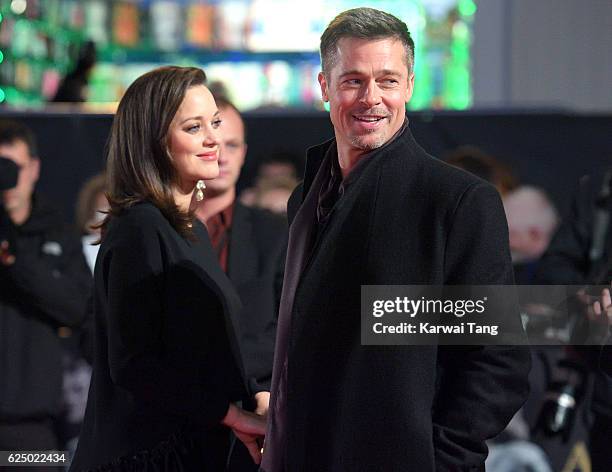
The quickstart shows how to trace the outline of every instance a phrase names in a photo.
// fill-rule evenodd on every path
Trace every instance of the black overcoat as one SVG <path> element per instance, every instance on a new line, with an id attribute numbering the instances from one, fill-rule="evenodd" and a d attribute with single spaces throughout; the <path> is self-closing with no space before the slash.
<path id="1" fill-rule="evenodd" d="M 94 299 L 95 323 L 93 372 L 84 422 L 77 450 L 70 471 L 125 471 L 147 470 L 180 471 L 223 471 L 229 447 L 229 430 L 220 424 L 231 402 L 245 397 L 241 358 L 236 340 L 237 324 L 234 316 L 241 307 L 232 286 L 220 268 L 203 225 L 196 219 L 193 224 L 194 239 L 181 236 L 157 207 L 145 201 L 125 210 L 110 222 L 103 237 L 95 268 Z"/>
<path id="2" fill-rule="evenodd" d="M 513 277 L 508 245 L 507 225 L 499 196 L 492 186 L 475 177 L 432 158 L 418 145 L 407 127 L 395 141 L 376 152 L 334 207 L 332 215 L 316 241 L 297 286 L 293 308 L 288 350 L 287 385 L 287 471 L 435 471 L 482 470 L 487 451 L 485 440 L 499 433 L 525 400 L 528 392 L 529 353 L 524 349 L 508 347 L 362 346 L 360 339 L 360 286 L 367 284 L 513 284 Z M 329 147 L 335 145 L 334 139 L 309 150 L 304 183 L 293 194 L 289 204 L 289 221 L 294 217 Z"/>

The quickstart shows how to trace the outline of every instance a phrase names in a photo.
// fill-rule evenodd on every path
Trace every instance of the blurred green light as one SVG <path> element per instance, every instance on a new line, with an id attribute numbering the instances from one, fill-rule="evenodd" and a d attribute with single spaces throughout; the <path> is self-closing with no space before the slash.
<path id="1" fill-rule="evenodd" d="M 2 14 L 0 12 L 0 22 L 2 22 L 3 18 Z"/>
<path id="2" fill-rule="evenodd" d="M 4 102 L 6 98 L 6 97 L 5 93 L 3 89 L 0 89 L 0 103 Z"/>
<path id="3" fill-rule="evenodd" d="M 465 16 L 471 16 L 475 14 L 477 9 L 477 7 L 474 1 L 472 0 L 461 0 L 458 5 L 458 8 L 460 15 Z"/>
<path id="4" fill-rule="evenodd" d="M 0 51 L 0 65 L 3 62 L 4 58 L 4 53 L 3 55 L 2 51 Z"/>

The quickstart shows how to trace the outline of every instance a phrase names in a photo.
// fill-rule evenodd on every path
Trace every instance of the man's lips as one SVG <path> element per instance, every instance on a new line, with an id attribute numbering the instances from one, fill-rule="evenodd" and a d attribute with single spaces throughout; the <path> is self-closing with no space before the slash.
<path id="1" fill-rule="evenodd" d="M 359 115 L 353 115 L 353 118 L 358 121 L 366 123 L 375 123 L 387 118 L 387 115 L 362 114 L 357 114 Z"/>

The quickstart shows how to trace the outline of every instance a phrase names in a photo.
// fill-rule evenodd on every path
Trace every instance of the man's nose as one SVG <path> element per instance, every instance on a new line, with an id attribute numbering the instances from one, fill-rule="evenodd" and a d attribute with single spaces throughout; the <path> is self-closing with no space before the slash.
<path id="1" fill-rule="evenodd" d="M 218 161 L 219 163 L 223 163 L 223 162 L 227 161 L 227 151 L 225 145 L 222 143 L 219 144 Z"/>
<path id="2" fill-rule="evenodd" d="M 367 82 L 363 88 L 361 93 L 360 102 L 369 107 L 375 106 L 381 102 L 381 96 L 379 88 L 375 81 L 376 80 L 372 80 Z"/>

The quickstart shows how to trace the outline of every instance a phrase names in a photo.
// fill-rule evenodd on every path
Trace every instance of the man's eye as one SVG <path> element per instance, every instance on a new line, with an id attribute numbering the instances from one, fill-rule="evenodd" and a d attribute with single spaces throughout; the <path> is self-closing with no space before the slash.
<path id="1" fill-rule="evenodd" d="M 360 85 L 360 79 L 349 79 L 344 82 L 348 85 Z"/>
<path id="2" fill-rule="evenodd" d="M 217 119 L 212 122 L 212 127 L 215 129 L 219 128 L 220 124 L 221 126 L 222 121 L 221 119 Z"/>

